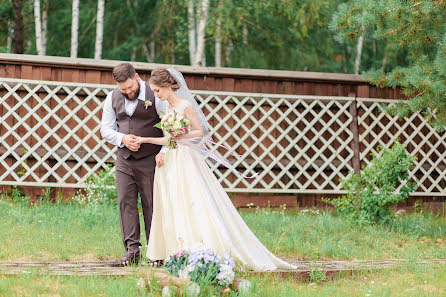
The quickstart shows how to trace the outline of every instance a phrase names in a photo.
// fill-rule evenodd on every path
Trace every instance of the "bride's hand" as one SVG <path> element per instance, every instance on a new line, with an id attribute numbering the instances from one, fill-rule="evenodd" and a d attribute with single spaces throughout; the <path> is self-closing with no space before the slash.
<path id="1" fill-rule="evenodd" d="M 136 142 L 137 140 L 137 142 L 140 146 L 143 142 L 144 144 L 144 139 L 142 137 L 138 136 Z"/>
<path id="2" fill-rule="evenodd" d="M 181 140 L 185 138 L 184 135 L 179 135 L 173 136 L 172 134 L 171 139 L 175 141 Z"/>

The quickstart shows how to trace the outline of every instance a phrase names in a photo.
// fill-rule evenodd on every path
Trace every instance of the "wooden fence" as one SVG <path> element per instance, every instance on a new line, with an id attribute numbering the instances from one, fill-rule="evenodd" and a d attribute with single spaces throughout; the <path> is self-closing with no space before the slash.
<path id="1" fill-rule="evenodd" d="M 249 180 L 238 178 L 223 168 L 211 164 L 215 174 L 228 192 L 237 193 L 235 203 L 241 206 L 251 202 L 261 205 L 280 204 L 310 206 L 319 205 L 320 197 L 334 196 L 343 193 L 338 180 L 352 170 L 359 171 L 361 165 L 366 165 L 378 145 L 390 146 L 397 137 L 407 144 L 410 152 L 418 155 L 419 160 L 411 175 L 420 185 L 414 197 L 442 201 L 446 195 L 446 171 L 445 134 L 438 134 L 418 115 L 414 115 L 408 120 L 401 121 L 379 111 L 380 104 L 393 104 L 395 99 L 401 96 L 398 90 L 377 88 L 369 85 L 356 75 L 218 68 L 199 68 L 175 65 L 182 72 L 213 127 L 213 137 L 219 143 L 231 147 L 233 151 L 242 156 L 235 164 L 247 173 L 260 172 L 260 178 Z M 102 100 L 112 88 L 111 69 L 119 61 L 106 61 L 0 54 L 0 98 L 1 106 L 0 185 L 8 186 L 15 185 L 23 187 L 30 196 L 40 196 L 44 187 L 65 188 L 64 196 L 72 196 L 75 188 L 80 188 L 87 177 L 113 160 L 115 148 L 106 144 L 99 134 L 99 126 Z M 146 80 L 153 68 L 166 65 L 134 63 L 139 74 Z"/>

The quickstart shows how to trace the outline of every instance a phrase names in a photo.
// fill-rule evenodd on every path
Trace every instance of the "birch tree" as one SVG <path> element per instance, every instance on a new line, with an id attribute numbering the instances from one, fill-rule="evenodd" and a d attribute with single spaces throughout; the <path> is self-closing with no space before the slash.
<path id="1" fill-rule="evenodd" d="M 357 46 L 357 50 L 356 54 L 354 70 L 354 74 L 359 74 L 359 71 L 361 59 L 362 50 L 363 46 L 365 32 L 365 28 L 364 21 L 361 26 L 361 34 L 358 39 Z M 362 14 L 363 18 L 365 16 L 365 12 L 363 12 Z"/>
<path id="2" fill-rule="evenodd" d="M 37 54 L 39 55 L 43 55 L 42 48 L 42 32 L 41 21 L 40 4 L 40 0 L 34 0 L 34 14 L 35 28 L 36 44 Z"/>
<path id="3" fill-rule="evenodd" d="M 359 74 L 359 71 L 361 59 L 362 50 L 363 46 L 364 34 L 364 25 L 362 25 L 361 30 L 362 28 L 362 33 L 358 39 L 357 46 L 356 57 L 355 59 L 354 74 Z"/>
<path id="4" fill-rule="evenodd" d="M 154 62 L 155 60 L 155 42 L 153 38 L 155 37 L 152 36 L 150 43 L 150 49 L 149 60 L 150 62 Z"/>
<path id="5" fill-rule="evenodd" d="M 73 0 L 72 7 L 72 16 L 71 37 L 71 48 L 70 57 L 75 58 L 77 58 L 78 48 L 78 44 L 79 24 L 79 0 Z"/>
<path id="6" fill-rule="evenodd" d="M 97 19 L 96 34 L 95 51 L 94 58 L 97 59 L 101 59 L 102 54 L 103 36 L 104 13 L 105 0 L 98 0 Z"/>
<path id="7" fill-rule="evenodd" d="M 139 34 L 143 34 L 141 26 L 136 17 L 135 11 L 130 2 L 130 0 L 126 0 L 126 4 L 129 11 L 132 17 L 134 25 L 136 29 L 136 34 L 141 35 Z M 150 53 L 145 40 L 143 37 L 142 44 L 143 52 L 147 62 L 153 62 L 153 60 Z M 136 49 L 135 51 L 135 58 L 136 56 Z"/>
<path id="8" fill-rule="evenodd" d="M 48 8 L 49 2 L 48 0 L 44 0 L 43 2 L 42 19 L 42 54 L 45 55 L 46 55 L 47 36 L 47 32 L 48 16 Z"/>
<path id="9" fill-rule="evenodd" d="M 190 61 L 191 65 L 194 65 L 195 60 L 196 44 L 196 26 L 195 19 L 194 4 L 194 0 L 189 0 L 188 7 L 188 29 L 189 35 L 188 33 L 189 41 L 189 53 Z"/>
<path id="10" fill-rule="evenodd" d="M 217 18 L 216 23 L 216 28 L 215 47 L 215 66 L 217 67 L 221 67 L 221 17 L 220 14 Z"/>
<path id="11" fill-rule="evenodd" d="M 12 43 L 13 27 L 11 22 L 9 20 L 8 22 L 8 28 L 7 45 L 7 53 L 11 53 L 12 49 Z"/>
<path id="12" fill-rule="evenodd" d="M 189 42 L 189 52 L 191 64 L 194 66 L 203 66 L 205 59 L 204 55 L 205 43 L 205 32 L 207 20 L 208 18 L 209 0 L 201 0 L 196 10 L 194 4 L 194 0 L 190 0 L 188 6 L 188 14 Z"/>
<path id="13" fill-rule="evenodd" d="M 202 0 L 199 8 L 197 11 L 197 17 L 198 21 L 197 30 L 197 43 L 195 58 L 195 65 L 200 66 L 204 66 L 202 61 L 205 61 L 204 53 L 205 45 L 205 32 L 208 15 L 209 1 L 210 0 Z"/>

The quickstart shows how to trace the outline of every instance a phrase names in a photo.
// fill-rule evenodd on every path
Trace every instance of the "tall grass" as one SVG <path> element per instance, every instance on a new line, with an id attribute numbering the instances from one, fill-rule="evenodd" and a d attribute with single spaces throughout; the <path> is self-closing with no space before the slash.
<path id="1" fill-rule="evenodd" d="M 402 215 L 391 225 L 360 228 L 351 225 L 342 217 L 328 212 L 310 211 L 306 212 L 264 209 L 254 211 L 239 211 L 250 228 L 271 251 L 288 259 L 333 259 L 406 258 L 410 259 L 446 257 L 446 219 L 427 213 Z M 123 254 L 117 207 L 112 203 L 81 207 L 75 203 L 61 203 L 53 204 L 43 201 L 40 205 L 29 207 L 23 197 L 14 201 L 4 196 L 0 200 L 0 261 L 50 261 L 59 260 L 82 261 L 116 259 Z M 252 292 L 243 296 L 432 296 L 446 296 L 446 266 L 421 266 L 412 261 L 394 269 L 375 272 L 356 272 L 350 276 L 320 283 L 297 282 L 293 279 L 277 279 L 270 275 L 250 277 L 253 287 Z M 161 296 L 161 290 L 155 287 L 151 290 L 141 290 L 136 287 L 137 276 L 117 277 L 103 277 L 51 276 L 32 273 L 8 278 L 0 273 L 0 296 Z M 220 296 L 219 292 L 208 289 L 200 296 Z"/>
<path id="2" fill-rule="evenodd" d="M 264 209 L 260 209 L 255 212 L 241 211 L 241 215 L 254 233 L 272 252 L 288 259 L 336 259 L 403 258 L 446 258 L 446 219 L 426 213 L 404 215 L 397 218 L 393 225 L 357 227 L 348 223 L 343 217 L 327 212 L 318 213 Z M 80 207 L 74 203 L 65 203 L 53 204 L 45 202 L 38 206 L 30 207 L 23 203 L 15 203 L 7 199 L 0 199 L 0 260 L 31 260 L 35 261 L 58 260 L 107 260 L 121 257 L 123 252 L 117 207 L 107 203 L 93 207 Z M 143 246 L 145 237 L 143 233 L 141 237 Z"/>
<path id="3" fill-rule="evenodd" d="M 30 207 L 23 203 L 14 204 L 7 200 L 0 200 L 0 238 L 0 260 L 13 260 L 17 259 L 42 261 L 51 260 L 88 260 L 113 258 L 121 256 L 123 251 L 119 226 L 119 219 L 115 206 L 105 205 L 98 207 L 88 207 L 82 208 L 73 203 L 67 204 L 53 204 L 44 202 L 37 206 Z"/>
<path id="4" fill-rule="evenodd" d="M 423 214 L 409 214 L 398 217 L 392 225 L 358 227 L 349 223 L 341 216 L 327 212 L 302 212 L 294 211 L 286 212 L 282 210 L 259 209 L 255 212 L 241 212 L 243 218 L 264 244 L 274 252 L 289 258 L 323 259 L 328 258 L 345 259 L 360 258 L 358 259 L 378 258 L 446 258 L 446 222 L 444 218 L 427 213 Z"/>

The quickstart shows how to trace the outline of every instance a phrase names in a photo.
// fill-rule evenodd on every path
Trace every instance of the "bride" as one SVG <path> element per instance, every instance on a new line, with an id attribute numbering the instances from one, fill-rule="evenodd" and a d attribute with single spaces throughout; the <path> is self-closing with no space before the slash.
<path id="1" fill-rule="evenodd" d="M 162 100 L 167 100 L 169 104 L 167 112 L 175 112 L 189 120 L 192 128 L 191 133 L 171 138 L 177 142 L 177 147 L 166 151 L 163 164 L 159 163 L 155 173 L 153 198 L 154 208 L 147 253 L 148 259 L 154 261 L 166 259 L 172 254 L 183 248 L 190 248 L 198 243 L 206 246 L 221 255 L 228 254 L 243 265 L 257 271 L 273 270 L 278 268 L 291 269 L 296 267 L 281 260 L 268 251 L 250 230 L 239 214 L 225 191 L 206 163 L 204 154 L 195 146 L 185 144 L 192 139 L 203 138 L 210 139 L 208 125 L 204 115 L 189 90 L 181 73 L 173 69 L 159 68 L 152 71 L 149 84 L 156 97 Z M 140 142 L 162 145 L 167 145 L 168 135 L 162 138 L 140 137 Z"/>

